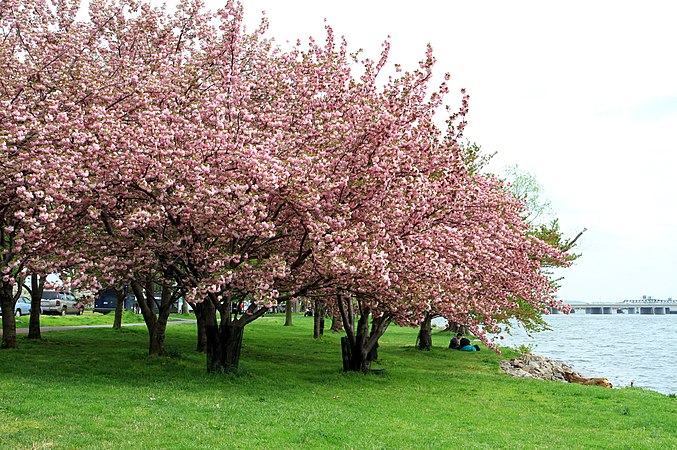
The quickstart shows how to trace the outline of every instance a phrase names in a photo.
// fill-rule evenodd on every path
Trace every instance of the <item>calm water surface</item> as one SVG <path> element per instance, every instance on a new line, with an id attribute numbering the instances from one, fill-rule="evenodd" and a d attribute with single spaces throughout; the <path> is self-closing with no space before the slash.
<path id="1" fill-rule="evenodd" d="M 521 329 L 514 330 L 512 336 L 506 336 L 501 345 L 507 346 L 520 345 L 533 345 L 533 353 L 556 359 L 568 364 L 583 376 L 608 378 L 615 387 L 634 386 L 653 390 L 666 394 L 677 394 L 677 315 L 635 315 L 623 314 L 599 315 L 577 313 L 568 315 L 556 314 L 545 317 L 553 330 L 532 334 L 531 338 Z"/>

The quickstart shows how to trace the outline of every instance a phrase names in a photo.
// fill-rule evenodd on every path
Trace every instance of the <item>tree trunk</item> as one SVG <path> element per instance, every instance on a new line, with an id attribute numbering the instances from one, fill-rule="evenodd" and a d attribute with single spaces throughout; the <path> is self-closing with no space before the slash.
<path id="1" fill-rule="evenodd" d="M 366 373 L 371 370 L 371 362 L 375 360 L 377 356 L 375 349 L 378 344 L 378 340 L 386 330 L 393 317 L 389 314 L 382 314 L 378 317 L 373 317 L 371 331 L 369 327 L 369 319 L 371 312 L 370 308 L 361 306 L 358 301 L 360 316 L 356 327 L 354 323 L 354 306 L 352 297 L 339 295 L 338 304 L 347 336 L 342 341 L 343 371 L 352 371 Z"/>
<path id="2" fill-rule="evenodd" d="M 238 370 L 244 327 L 248 324 L 262 316 L 269 310 L 265 307 L 259 308 L 257 304 L 252 302 L 245 313 L 235 320 L 232 316 L 230 299 L 219 302 L 216 294 L 209 294 L 204 303 L 205 326 L 207 341 L 207 370 L 211 373 L 229 373 Z M 217 326 L 216 311 L 220 313 L 220 324 Z"/>
<path id="3" fill-rule="evenodd" d="M 164 335 L 160 332 L 159 325 L 156 321 L 153 326 L 148 328 L 149 334 L 149 356 L 164 356 L 166 353 L 164 347 Z"/>
<path id="4" fill-rule="evenodd" d="M 363 311 L 358 321 L 355 338 L 351 343 L 350 348 L 350 359 L 349 370 L 367 373 L 371 367 L 371 361 L 368 357 L 368 354 L 371 348 L 367 348 L 367 340 L 369 336 L 368 327 L 368 323 L 369 311 Z"/>
<path id="5" fill-rule="evenodd" d="M 319 339 L 321 335 L 320 330 L 320 319 L 321 315 L 319 310 L 320 302 L 319 300 L 315 300 L 313 310 L 313 338 Z"/>
<path id="6" fill-rule="evenodd" d="M 323 335 L 324 331 L 324 325 L 326 310 L 326 305 L 321 300 L 316 300 L 314 304 L 314 311 L 313 309 L 314 317 L 314 330 L 313 337 L 317 339 Z"/>
<path id="7" fill-rule="evenodd" d="M 339 333 L 343 332 L 343 322 L 341 317 L 340 312 L 334 312 L 332 315 L 331 331 Z"/>
<path id="8" fill-rule="evenodd" d="M 367 356 L 368 360 L 373 362 L 378 360 L 378 341 L 377 339 L 373 346 L 369 351 Z M 370 336 L 376 335 L 374 334 L 378 332 L 377 329 L 379 324 L 379 320 L 372 320 Z"/>
<path id="9" fill-rule="evenodd" d="M 210 373 L 228 373 L 235 372 L 239 366 L 239 362 L 244 328 L 239 326 L 223 324 L 219 326 L 208 324 L 206 328 L 207 342 L 207 347 L 206 351 L 207 357 L 207 371 Z"/>
<path id="10" fill-rule="evenodd" d="M 202 353 L 206 353 L 207 349 L 206 319 L 205 304 L 207 302 L 202 302 L 198 303 L 193 303 L 191 304 L 193 311 L 195 315 L 197 326 L 197 340 L 196 351 Z"/>
<path id="11" fill-rule="evenodd" d="M 432 348 L 432 327 L 431 322 L 433 317 L 432 313 L 428 312 L 421 323 L 419 331 L 417 338 L 417 349 L 422 350 L 430 351 Z"/>
<path id="12" fill-rule="evenodd" d="M 158 351 L 157 355 L 166 355 L 165 345 L 166 329 L 169 316 L 171 311 L 171 307 L 175 300 L 172 299 L 173 291 L 165 286 L 162 292 L 161 303 L 158 308 L 157 327 L 156 337 L 157 341 L 155 347 Z"/>
<path id="13" fill-rule="evenodd" d="M 14 307 L 15 307 L 16 300 L 13 293 L 13 286 L 7 282 L 0 280 L 0 306 L 2 313 L 2 341 L 0 345 L 0 349 L 13 349 L 17 347 L 16 323 Z"/>
<path id="14" fill-rule="evenodd" d="M 164 347 L 166 325 L 172 302 L 172 291 L 167 287 L 163 287 L 160 304 L 158 306 L 158 313 L 157 318 L 154 311 L 156 304 L 154 295 L 152 282 L 147 282 L 144 288 L 137 282 L 132 282 L 132 288 L 137 299 L 149 333 L 149 356 L 156 356 L 166 355 L 165 345 Z"/>
<path id="15" fill-rule="evenodd" d="M 292 309 L 292 305 L 296 302 L 291 299 L 287 299 L 286 302 L 285 321 L 284 326 L 292 326 L 292 314 L 293 310 Z"/>
<path id="16" fill-rule="evenodd" d="M 455 333 L 460 333 L 464 335 L 470 334 L 469 331 L 468 327 L 465 325 L 461 325 L 455 322 L 449 321 L 446 331 L 449 331 Z"/>
<path id="17" fill-rule="evenodd" d="M 122 316 L 124 309 L 124 303 L 126 296 L 125 289 L 117 289 L 116 287 L 115 291 L 117 300 L 116 305 L 115 314 L 114 318 L 113 329 L 121 329 L 122 325 Z"/>
<path id="18" fill-rule="evenodd" d="M 40 319 L 41 303 L 42 296 L 44 289 L 45 280 L 46 278 L 37 274 L 31 274 L 31 288 L 30 292 L 31 296 L 31 311 L 29 321 L 29 327 L 28 338 L 37 340 L 41 339 Z"/>

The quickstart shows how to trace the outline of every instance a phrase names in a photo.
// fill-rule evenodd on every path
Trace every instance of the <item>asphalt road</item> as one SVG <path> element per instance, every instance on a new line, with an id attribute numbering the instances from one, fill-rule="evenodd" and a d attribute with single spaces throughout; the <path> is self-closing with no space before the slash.
<path id="1" fill-rule="evenodd" d="M 57 331 L 64 330 L 71 330 L 93 328 L 112 328 L 112 324 L 106 324 L 104 325 L 88 325 L 66 326 L 41 326 L 41 332 Z M 196 323 L 196 320 L 184 319 L 177 319 L 167 323 L 167 325 L 171 325 L 191 323 Z M 139 322 L 137 323 L 123 323 L 122 326 L 124 327 L 139 326 L 145 326 L 145 322 Z M 27 334 L 29 329 L 27 328 L 17 328 L 17 334 Z M 2 331 L 0 328 L 0 336 L 2 336 Z"/>

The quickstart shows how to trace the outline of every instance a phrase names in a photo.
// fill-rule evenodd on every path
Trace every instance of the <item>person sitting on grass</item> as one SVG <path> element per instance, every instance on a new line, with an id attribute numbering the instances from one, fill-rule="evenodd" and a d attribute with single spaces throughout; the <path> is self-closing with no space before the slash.
<path id="1" fill-rule="evenodd" d="M 470 340 L 466 338 L 462 338 L 460 341 L 458 350 L 463 351 L 468 351 L 475 352 L 480 350 L 479 346 L 477 345 L 471 345 L 471 344 Z"/>
<path id="2" fill-rule="evenodd" d="M 454 349 L 459 349 L 460 347 L 460 341 L 462 337 L 462 335 L 461 333 L 457 333 L 457 335 L 452 338 L 449 345 L 449 348 Z"/>

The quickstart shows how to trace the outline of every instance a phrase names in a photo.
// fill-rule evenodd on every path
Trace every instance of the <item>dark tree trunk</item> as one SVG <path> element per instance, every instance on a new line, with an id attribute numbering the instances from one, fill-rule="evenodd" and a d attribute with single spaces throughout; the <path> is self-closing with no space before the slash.
<path id="1" fill-rule="evenodd" d="M 157 325 L 157 343 L 156 347 L 158 350 L 158 355 L 166 355 L 165 344 L 166 328 L 172 304 L 177 300 L 173 298 L 173 293 L 171 289 L 164 287 L 162 293 L 161 302 L 158 308 Z"/>
<path id="2" fill-rule="evenodd" d="M 343 332 L 343 323 L 340 312 L 337 311 L 332 314 L 332 316 L 331 331 L 339 333 Z"/>
<path id="3" fill-rule="evenodd" d="M 284 326 L 292 326 L 292 312 L 293 314 L 292 306 L 295 302 L 291 299 L 287 299 L 286 302 L 285 321 Z"/>
<path id="4" fill-rule="evenodd" d="M 207 339 L 207 370 L 211 373 L 227 373 L 236 371 L 239 365 L 240 353 L 241 351 L 244 328 L 239 326 L 227 325 L 219 326 L 207 325 L 206 329 Z"/>
<path id="5" fill-rule="evenodd" d="M 378 361 L 378 349 L 379 345 L 377 339 L 373 346 L 369 351 L 367 357 L 369 361 Z M 372 320 L 370 335 L 371 336 L 375 335 L 378 331 L 379 320 Z"/>
<path id="6" fill-rule="evenodd" d="M 210 294 L 204 302 L 205 325 L 207 342 L 206 350 L 207 358 L 207 371 L 211 373 L 227 373 L 234 372 L 238 369 L 244 328 L 247 324 L 259 318 L 267 311 L 266 307 L 257 310 L 257 305 L 252 302 L 246 312 L 236 319 L 232 317 L 230 300 L 219 302 L 215 294 Z M 220 324 L 217 324 L 216 313 L 217 309 L 221 316 Z"/>
<path id="7" fill-rule="evenodd" d="M 154 311 L 156 304 L 153 289 L 153 282 L 147 282 L 144 288 L 137 282 L 132 282 L 132 288 L 137 299 L 149 333 L 149 356 L 156 356 L 166 355 L 166 351 L 164 346 L 166 326 L 170 311 L 170 307 L 173 302 L 172 290 L 167 287 L 163 287 L 160 303 L 157 307 L 158 311 L 157 317 Z"/>
<path id="8" fill-rule="evenodd" d="M 196 351 L 202 353 L 206 353 L 207 349 L 206 319 L 205 304 L 207 302 L 201 302 L 199 303 L 191 303 L 192 308 L 195 315 L 197 326 L 197 340 Z"/>
<path id="9" fill-rule="evenodd" d="M 164 335 L 161 331 L 158 322 L 149 330 L 149 356 L 163 356 L 167 354 L 164 347 Z"/>
<path id="10" fill-rule="evenodd" d="M 371 349 L 367 344 L 369 333 L 368 320 L 369 314 L 368 310 L 363 312 L 358 321 L 357 327 L 355 331 L 354 339 L 350 340 L 349 338 L 350 347 L 349 358 L 349 371 L 354 371 L 366 373 L 370 370 L 372 360 L 368 357 Z"/>
<path id="11" fill-rule="evenodd" d="M 338 299 L 338 303 L 347 337 L 342 338 L 343 371 L 352 371 L 366 373 L 370 371 L 372 362 L 377 356 L 374 351 L 378 344 L 378 340 L 386 330 L 392 318 L 391 314 L 382 314 L 378 317 L 373 318 L 371 330 L 369 326 L 370 308 L 362 306 L 358 303 L 360 317 L 356 326 L 354 322 L 354 304 L 352 298 L 341 294 Z"/>
<path id="12" fill-rule="evenodd" d="M 431 323 L 433 316 L 433 314 L 429 312 L 425 316 L 420 326 L 419 332 L 417 338 L 417 343 L 416 345 L 419 350 L 423 350 L 430 351 L 432 348 L 432 327 Z"/>
<path id="13" fill-rule="evenodd" d="M 2 313 L 2 341 L 0 345 L 0 348 L 5 349 L 13 349 L 17 346 L 16 323 L 14 307 L 16 303 L 16 299 L 13 293 L 13 286 L 8 283 L 0 279 L 0 306 Z"/>
<path id="14" fill-rule="evenodd" d="M 455 322 L 449 321 L 446 330 L 455 333 L 460 333 L 464 335 L 470 334 L 469 331 L 468 327 L 465 325 L 461 325 Z"/>
<path id="15" fill-rule="evenodd" d="M 324 325 L 326 306 L 322 301 L 316 299 L 314 306 L 314 330 L 313 337 L 316 339 L 320 338 L 323 334 L 324 330 Z"/>
<path id="16" fill-rule="evenodd" d="M 117 300 L 116 305 L 115 314 L 114 318 L 113 329 L 121 329 L 122 325 L 122 316 L 124 309 L 124 302 L 126 297 L 125 288 L 120 289 L 116 288 L 115 291 Z"/>
<path id="17" fill-rule="evenodd" d="M 37 340 L 41 339 L 40 319 L 41 303 L 42 296 L 44 289 L 45 277 L 37 274 L 31 274 L 31 287 L 30 291 L 31 297 L 31 311 L 29 321 L 29 327 L 28 338 Z"/>
<path id="18" fill-rule="evenodd" d="M 320 336 L 320 327 L 319 320 L 320 322 L 319 305 L 319 300 L 315 300 L 313 308 L 313 338 L 317 340 Z"/>

